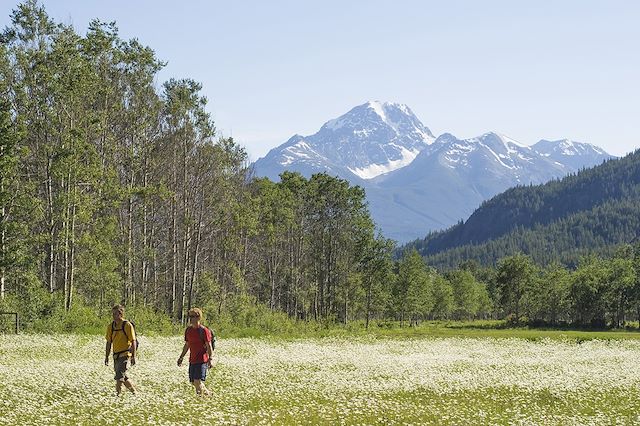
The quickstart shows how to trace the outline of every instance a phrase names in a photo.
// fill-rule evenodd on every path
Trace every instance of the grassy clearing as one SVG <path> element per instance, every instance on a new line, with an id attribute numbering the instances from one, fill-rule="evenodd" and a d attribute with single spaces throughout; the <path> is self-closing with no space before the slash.
<path id="1" fill-rule="evenodd" d="M 640 371 L 636 367 L 640 352 L 640 342 L 634 339 L 588 340 L 538 338 L 531 340 L 508 337 L 439 337 L 401 338 L 396 333 L 391 339 L 380 335 L 295 339 L 260 339 L 252 338 L 220 339 L 216 353 L 217 364 L 206 381 L 215 394 L 208 398 L 196 398 L 186 379 L 186 368 L 174 365 L 181 346 L 182 337 L 141 337 L 141 353 L 138 365 L 132 369 L 131 376 L 140 388 L 137 395 L 114 396 L 111 367 L 102 366 L 103 342 L 99 337 L 66 335 L 0 336 L 0 380 L 3 397 L 0 401 L 0 424 L 381 424 L 558 424 L 630 424 L 640 421 Z"/>

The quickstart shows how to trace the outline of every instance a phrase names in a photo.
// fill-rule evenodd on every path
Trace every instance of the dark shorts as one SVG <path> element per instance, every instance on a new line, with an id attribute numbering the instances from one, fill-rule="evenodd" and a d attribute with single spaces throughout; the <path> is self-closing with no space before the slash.
<path id="1" fill-rule="evenodd" d="M 206 375 L 208 367 L 207 368 L 207 363 L 198 363 L 196 364 L 189 364 L 189 381 L 192 382 L 195 380 L 206 381 Z"/>
<path id="2" fill-rule="evenodd" d="M 114 379 L 118 381 L 124 381 L 128 380 L 126 373 L 128 366 L 129 361 L 129 357 L 125 355 L 116 358 L 114 355 L 114 368 L 115 374 Z"/>

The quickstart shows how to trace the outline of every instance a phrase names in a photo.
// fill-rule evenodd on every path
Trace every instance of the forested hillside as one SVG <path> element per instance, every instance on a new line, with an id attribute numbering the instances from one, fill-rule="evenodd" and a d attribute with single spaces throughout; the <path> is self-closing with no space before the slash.
<path id="1" fill-rule="evenodd" d="M 613 245 L 635 241 L 640 227 L 640 153 L 636 152 L 621 159 L 607 161 L 601 165 L 542 185 L 512 188 L 482 204 L 464 223 L 460 223 L 445 231 L 429 234 L 426 238 L 409 244 L 427 258 L 428 263 L 441 268 L 452 268 L 465 259 L 474 259 L 485 265 L 495 264 L 499 258 L 518 252 L 529 254 L 538 263 L 547 264 L 556 260 L 568 264 L 575 264 L 581 255 L 589 252 L 610 253 Z"/>

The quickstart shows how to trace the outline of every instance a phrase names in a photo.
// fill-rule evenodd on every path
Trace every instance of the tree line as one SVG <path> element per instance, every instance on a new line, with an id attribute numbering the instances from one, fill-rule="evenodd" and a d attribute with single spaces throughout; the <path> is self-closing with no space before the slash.
<path id="1" fill-rule="evenodd" d="M 590 254 L 583 256 L 574 268 L 556 262 L 543 266 L 535 263 L 531 257 L 520 253 L 501 258 L 495 266 L 482 267 L 477 261 L 463 261 L 456 269 L 440 272 L 424 263 L 423 259 L 415 249 L 405 251 L 398 263 L 387 313 L 389 318 L 415 323 L 427 319 L 449 320 L 504 319 L 513 324 L 591 327 L 623 327 L 640 319 L 640 245 L 622 245 L 612 248 L 613 254 L 607 257 Z"/>

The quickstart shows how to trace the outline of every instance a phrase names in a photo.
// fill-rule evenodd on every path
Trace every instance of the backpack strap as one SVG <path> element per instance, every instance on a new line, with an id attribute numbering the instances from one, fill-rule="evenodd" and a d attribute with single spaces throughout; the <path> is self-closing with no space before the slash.
<path id="1" fill-rule="evenodd" d="M 211 340 L 212 350 L 216 349 L 215 348 L 215 335 L 213 331 L 209 328 L 203 325 L 199 328 L 199 333 L 204 346 L 207 343 L 206 338 L 206 331 L 204 330 L 209 330 L 209 331 L 211 335 Z"/>
<path id="2" fill-rule="evenodd" d="M 113 340 L 113 333 L 116 331 L 122 331 L 127 339 L 128 342 L 128 337 L 125 329 L 126 325 L 129 321 L 125 320 L 123 320 L 122 327 L 122 329 L 115 329 L 115 321 L 113 321 L 111 325 L 112 331 L 112 342 Z M 112 353 L 115 356 L 127 352 L 132 348 L 130 347 L 129 346 L 126 350 Z M 132 342 L 133 345 L 136 342 Z"/>
<path id="3" fill-rule="evenodd" d="M 199 334 L 203 345 L 206 345 L 206 336 L 205 327 L 201 325 L 198 329 Z"/>
<path id="4" fill-rule="evenodd" d="M 123 320 L 122 326 L 122 330 L 126 337 L 128 341 L 129 339 L 129 338 L 126 332 L 126 326 L 129 321 L 125 320 Z"/>

